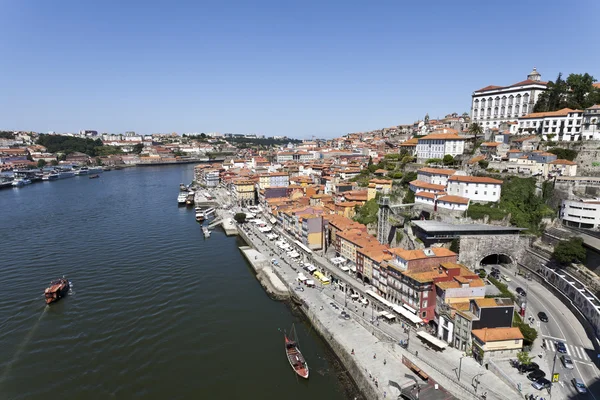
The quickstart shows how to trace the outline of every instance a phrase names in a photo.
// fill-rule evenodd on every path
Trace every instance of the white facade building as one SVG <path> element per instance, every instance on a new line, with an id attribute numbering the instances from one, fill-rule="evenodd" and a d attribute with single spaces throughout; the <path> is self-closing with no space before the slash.
<path id="1" fill-rule="evenodd" d="M 518 134 L 541 134 L 544 140 L 557 141 L 575 141 L 580 139 L 582 126 L 583 110 L 574 110 L 567 108 L 556 111 L 550 112 L 531 113 L 518 119 Z"/>
<path id="2" fill-rule="evenodd" d="M 203 176 L 204 184 L 209 188 L 213 188 L 218 186 L 220 181 L 220 176 L 219 171 L 214 170 L 212 171 L 203 171 Z"/>
<path id="3" fill-rule="evenodd" d="M 596 200 L 581 201 L 571 200 L 563 200 L 560 211 L 560 216 L 563 224 L 568 226 L 586 229 L 600 229 L 600 201 Z"/>
<path id="4" fill-rule="evenodd" d="M 417 180 L 423 182 L 433 184 L 446 186 L 449 177 L 457 173 L 457 171 L 452 169 L 443 169 L 433 168 L 425 167 L 427 168 L 422 168 L 417 171 Z"/>
<path id="5" fill-rule="evenodd" d="M 600 103 L 585 110 L 584 109 L 583 118 L 582 134 L 584 140 L 600 140 Z"/>
<path id="6" fill-rule="evenodd" d="M 446 155 L 456 156 L 464 153 L 464 145 L 466 138 L 457 135 L 456 131 L 448 129 L 444 129 L 443 131 L 436 132 L 418 139 L 416 150 L 418 161 L 423 161 L 428 159 L 437 158 L 442 159 Z M 447 134 L 446 131 L 450 131 Z"/>
<path id="7" fill-rule="evenodd" d="M 471 201 L 496 202 L 500 200 L 501 188 L 503 181 L 487 177 L 463 176 L 455 175 L 449 178 L 446 192 L 449 195 L 464 197 L 470 199 Z"/>
<path id="8" fill-rule="evenodd" d="M 485 129 L 490 129 L 498 126 L 503 122 L 515 121 L 520 117 L 532 112 L 540 94 L 547 89 L 547 82 L 541 81 L 541 74 L 534 68 L 532 72 L 528 75 L 526 80 L 507 86 L 497 86 L 491 85 L 475 91 L 472 93 L 471 122 L 478 123 Z"/>

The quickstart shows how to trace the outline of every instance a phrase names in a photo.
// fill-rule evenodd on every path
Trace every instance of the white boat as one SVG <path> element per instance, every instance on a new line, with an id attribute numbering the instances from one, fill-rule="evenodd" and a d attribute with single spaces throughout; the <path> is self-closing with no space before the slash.
<path id="1" fill-rule="evenodd" d="M 75 172 L 73 171 L 61 171 L 58 173 L 58 177 L 59 179 L 63 179 L 73 177 L 75 176 Z"/>
<path id="2" fill-rule="evenodd" d="M 60 179 L 59 178 L 59 173 L 58 173 L 55 171 L 42 175 L 42 180 L 47 181 L 51 181 Z"/>
<path id="3" fill-rule="evenodd" d="M 88 173 L 91 174 L 95 174 L 102 173 L 104 171 L 102 167 L 101 166 L 98 166 L 94 167 L 89 167 L 88 169 Z"/>
<path id="4" fill-rule="evenodd" d="M 202 225 L 202 230 L 205 237 L 210 237 L 210 232 L 208 228 L 209 227 L 203 226 Z"/>
<path id="5" fill-rule="evenodd" d="M 89 168 L 87 167 L 81 167 L 80 169 L 76 170 L 75 171 L 75 175 L 79 176 L 82 175 L 87 175 L 89 172 Z"/>
<path id="6" fill-rule="evenodd" d="M 14 180 L 13 179 L 12 186 L 16 187 L 20 187 L 31 184 L 32 183 L 31 180 L 24 178 L 18 178 Z"/>
<path id="7" fill-rule="evenodd" d="M 179 205 L 185 205 L 187 197 L 187 192 L 180 192 L 177 198 L 177 201 Z"/>

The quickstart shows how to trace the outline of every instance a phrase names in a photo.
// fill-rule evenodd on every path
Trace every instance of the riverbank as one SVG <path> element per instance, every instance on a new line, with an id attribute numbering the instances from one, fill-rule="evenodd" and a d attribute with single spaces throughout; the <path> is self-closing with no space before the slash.
<path id="1" fill-rule="evenodd" d="M 396 353 L 399 348 L 393 339 L 375 327 L 366 327 L 360 323 L 358 306 L 353 302 L 349 308 L 343 303 L 343 294 L 337 290 L 339 298 L 335 298 L 336 290 L 330 287 L 320 287 L 310 288 L 300 285 L 297 280 L 297 272 L 283 259 L 278 259 L 278 265 L 272 268 L 273 272 L 287 287 L 292 301 L 304 315 L 318 334 L 326 341 L 357 388 L 366 399 L 385 399 L 399 396 L 401 390 L 409 391 L 415 384 L 414 373 L 402 361 L 402 355 Z M 238 229 L 245 242 L 259 253 L 268 253 L 261 238 L 243 229 Z M 434 384 L 430 378 L 428 382 L 420 382 L 422 387 Z M 351 316 L 347 319 L 340 314 L 341 309 Z M 300 286 L 302 291 L 294 289 Z M 445 398 L 453 398 L 449 394 Z"/>
<path id="2" fill-rule="evenodd" d="M 274 298 L 278 300 L 289 300 L 290 296 L 290 292 L 287 287 L 275 273 L 270 265 L 270 262 L 260 253 L 251 247 L 249 246 L 241 246 L 239 249 L 254 269 L 258 280 L 268 293 Z"/>

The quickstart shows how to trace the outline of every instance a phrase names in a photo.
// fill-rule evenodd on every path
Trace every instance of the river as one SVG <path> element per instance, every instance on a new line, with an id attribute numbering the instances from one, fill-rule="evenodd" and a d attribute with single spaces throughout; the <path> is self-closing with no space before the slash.
<path id="1" fill-rule="evenodd" d="M 242 239 L 227 237 L 218 228 L 205 240 L 190 208 L 178 207 L 176 200 L 179 183 L 192 181 L 193 165 L 134 168 L 103 173 L 99 179 L 77 177 L 0 191 L 0 269 L 5 297 L 0 306 L 0 398 L 5 399 L 44 399 L 61 397 L 87 399 L 293 399 L 345 399 L 354 397 L 354 388 L 347 383 L 328 347 L 303 319 L 284 304 L 270 299 L 255 278 L 253 272 L 239 251 Z M 293 322 L 296 326 L 300 344 L 311 369 L 310 380 L 304 381 L 296 378 L 285 357 L 281 330 L 290 329 Z M 50 280 L 65 275 L 73 282 L 72 294 L 51 306 L 45 305 L 42 293 Z"/>

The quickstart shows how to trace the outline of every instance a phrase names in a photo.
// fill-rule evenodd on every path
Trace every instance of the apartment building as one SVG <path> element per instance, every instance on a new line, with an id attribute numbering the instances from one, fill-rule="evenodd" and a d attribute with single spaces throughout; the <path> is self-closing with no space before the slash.
<path id="1" fill-rule="evenodd" d="M 447 184 L 449 176 L 452 176 L 459 171 L 452 169 L 433 168 L 425 167 L 427 168 L 422 168 L 417 171 L 417 181 L 424 182 L 430 184 L 441 185 L 445 187 Z"/>
<path id="2" fill-rule="evenodd" d="M 492 202 L 496 202 L 500 200 L 501 192 L 503 181 L 487 177 L 463 176 L 455 175 L 449 178 L 446 192 L 450 195 L 458 196 L 470 199 L 471 201 Z"/>
<path id="3" fill-rule="evenodd" d="M 259 188 L 264 189 L 274 187 L 285 187 L 289 186 L 290 180 L 289 173 L 285 172 L 274 172 L 272 173 L 268 173 L 259 175 Z"/>
<path id="4" fill-rule="evenodd" d="M 528 114 L 519 118 L 518 123 L 518 133 L 536 133 L 542 136 L 543 140 L 560 141 L 575 141 L 581 139 L 582 130 L 583 110 L 576 110 L 565 108 L 560 110 L 549 112 L 541 112 Z"/>
<path id="5" fill-rule="evenodd" d="M 417 158 L 418 163 L 431 159 L 442 159 L 446 155 L 456 156 L 463 154 L 465 147 L 465 142 L 466 138 L 458 135 L 456 131 L 449 129 L 444 129 L 443 132 L 435 132 L 421 138 L 418 138 L 418 142 L 416 150 Z M 447 133 L 445 131 L 453 131 Z"/>
<path id="6" fill-rule="evenodd" d="M 368 186 L 367 196 L 367 200 L 375 199 L 377 193 L 386 194 L 390 192 L 392 188 L 393 181 L 385 179 L 376 178 L 370 180 Z"/>
<path id="7" fill-rule="evenodd" d="M 234 201 L 239 205 L 253 205 L 255 202 L 255 190 L 254 181 L 247 179 L 241 178 L 233 180 L 232 185 Z"/>

